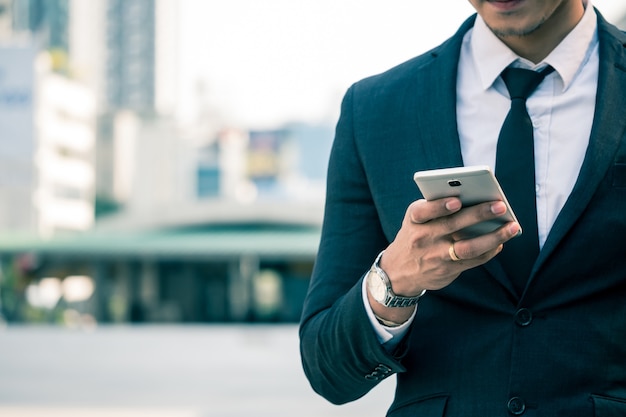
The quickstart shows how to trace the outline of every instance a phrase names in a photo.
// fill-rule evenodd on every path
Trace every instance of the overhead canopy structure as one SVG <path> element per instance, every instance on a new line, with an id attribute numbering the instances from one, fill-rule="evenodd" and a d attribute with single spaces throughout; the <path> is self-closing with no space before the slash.
<path id="1" fill-rule="evenodd" d="M 259 202 L 250 206 L 222 199 L 190 204 L 174 204 L 160 206 L 151 210 L 128 210 L 100 219 L 96 228 L 83 233 L 65 237 L 57 236 L 49 240 L 31 235 L 10 235 L 0 234 L 0 255 L 30 252 L 45 255 L 91 258 L 153 257 L 176 259 L 193 258 L 206 260 L 254 255 L 265 258 L 299 258 L 312 259 L 317 252 L 323 208 L 320 201 L 315 204 L 277 201 Z"/>
<path id="2" fill-rule="evenodd" d="M 195 207 L 153 211 L 152 215 L 131 213 L 106 222 L 95 229 L 78 234 L 44 239 L 36 236 L 0 234 L 0 267 L 18 280 L 20 286 L 39 285 L 42 278 L 55 278 L 63 282 L 71 276 L 85 276 L 93 281 L 96 290 L 84 308 L 99 322 L 147 321 L 162 322 L 242 322 L 250 320 L 298 321 L 318 247 L 321 229 L 319 208 L 288 205 L 256 205 L 246 208 L 217 204 L 201 210 Z M 29 319 L 24 315 L 26 301 L 22 294 L 11 286 L 16 303 L 5 315 L 17 321 Z M 270 310 L 268 300 L 273 300 Z"/>
<path id="3" fill-rule="evenodd" d="M 0 254 L 13 254 L 27 252 L 48 255 L 75 257 L 134 257 L 185 258 L 198 258 L 209 259 L 238 257 L 244 255 L 254 255 L 265 258 L 312 258 L 316 255 L 320 230 L 316 227 L 295 227 L 259 225 L 236 225 L 228 226 L 166 229 L 105 232 L 89 232 L 71 237 L 60 237 L 48 240 L 29 236 L 0 236 Z"/>

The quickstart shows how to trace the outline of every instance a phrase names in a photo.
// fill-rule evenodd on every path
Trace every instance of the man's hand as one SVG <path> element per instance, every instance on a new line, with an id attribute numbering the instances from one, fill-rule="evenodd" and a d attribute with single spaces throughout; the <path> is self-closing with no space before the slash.
<path id="1" fill-rule="evenodd" d="M 514 222 L 508 223 L 493 232 L 469 239 L 460 240 L 457 232 L 468 226 L 501 216 L 506 212 L 506 205 L 500 201 L 488 202 L 465 208 L 461 208 L 461 201 L 457 198 L 453 197 L 430 201 L 417 200 L 408 207 L 401 228 L 396 237 L 386 250 L 380 261 L 380 266 L 388 275 L 395 294 L 405 296 L 419 295 L 423 290 L 436 290 L 448 286 L 464 271 L 486 263 L 501 251 L 504 243 L 518 234 L 520 230 L 519 224 Z M 386 308 L 373 300 L 370 294 L 369 299 L 375 313 L 380 317 L 397 322 L 407 320 L 414 308 Z"/>

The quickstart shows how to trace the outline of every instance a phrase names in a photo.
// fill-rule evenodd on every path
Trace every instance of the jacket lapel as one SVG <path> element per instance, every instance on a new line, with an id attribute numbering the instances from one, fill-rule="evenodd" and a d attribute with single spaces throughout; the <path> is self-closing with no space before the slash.
<path id="1" fill-rule="evenodd" d="M 427 139 L 422 141 L 424 152 L 422 160 L 430 169 L 463 166 L 458 130 L 456 112 L 456 90 L 458 66 L 463 38 L 465 34 L 474 24 L 476 16 L 474 15 L 464 22 L 456 34 L 438 48 L 431 52 L 433 59 L 430 63 L 422 68 L 417 83 L 417 90 L 422 96 L 418 107 L 420 124 L 417 131 L 421 134 L 425 134 Z M 517 297 L 515 289 L 498 261 L 494 259 L 483 266 L 513 297 Z"/>
<path id="2" fill-rule="evenodd" d="M 598 28 L 600 44 L 600 64 L 596 108 L 589 145 L 580 174 L 572 193 L 553 226 L 531 274 L 530 284 L 539 268 L 553 252 L 568 231 L 583 212 L 612 163 L 626 128 L 626 117 L 614 109 L 626 109 L 626 63 L 626 36 L 604 20 L 597 10 L 598 18 Z M 431 169 L 463 165 L 457 128 L 456 109 L 456 80 L 458 63 L 463 36 L 474 25 L 475 15 L 463 24 L 456 35 L 431 53 L 433 60 L 422 68 L 417 81 L 417 90 L 423 95 L 420 99 L 418 131 L 431 140 L 423 140 L 424 154 L 422 159 Z M 496 258 L 483 266 L 494 278 L 516 298 L 516 292 Z"/>
<path id="3" fill-rule="evenodd" d="M 626 35 L 607 23 L 597 11 L 598 15 L 599 50 L 600 61 L 596 108 L 589 145 L 578 179 L 571 194 L 551 230 L 535 265 L 535 273 L 555 250 L 559 243 L 581 215 L 589 203 L 595 191 L 614 161 L 615 155 L 626 131 L 626 120 L 623 109 L 626 109 L 626 50 Z"/>
<path id="4" fill-rule="evenodd" d="M 434 50 L 430 52 L 432 60 L 421 68 L 416 81 L 416 92 L 418 105 L 416 109 L 416 118 L 419 122 L 416 127 L 420 135 L 418 139 L 422 143 L 424 154 L 419 156 L 425 167 L 422 169 L 431 169 L 458 166 L 463 164 L 457 128 L 456 107 L 456 86 L 457 70 L 463 38 L 465 34 L 474 24 L 475 15 L 464 23 L 454 36 Z"/>

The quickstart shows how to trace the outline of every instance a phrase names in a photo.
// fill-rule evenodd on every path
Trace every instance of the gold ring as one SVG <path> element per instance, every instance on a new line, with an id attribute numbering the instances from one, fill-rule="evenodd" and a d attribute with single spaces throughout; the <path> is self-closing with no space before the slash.
<path id="1" fill-rule="evenodd" d="M 455 251 L 454 244 L 454 242 L 452 242 L 449 247 L 449 250 L 448 250 L 451 260 L 455 262 L 461 260 L 461 258 L 459 258 Z"/>

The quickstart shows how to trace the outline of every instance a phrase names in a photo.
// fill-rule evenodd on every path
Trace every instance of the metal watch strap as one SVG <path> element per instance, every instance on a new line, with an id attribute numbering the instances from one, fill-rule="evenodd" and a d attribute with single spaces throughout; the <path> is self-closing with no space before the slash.
<path id="1" fill-rule="evenodd" d="M 372 266 L 372 268 L 375 268 L 377 273 L 385 277 L 389 285 L 386 298 L 382 304 L 387 307 L 393 307 L 391 308 L 402 307 L 407 307 L 412 306 L 417 304 L 419 300 L 424 294 L 427 290 L 423 290 L 421 294 L 411 297 L 407 297 L 401 296 L 394 294 L 390 286 L 390 282 L 389 278 L 386 273 L 379 265 L 380 260 L 384 252 L 385 251 L 380 252 Z"/>
<path id="2" fill-rule="evenodd" d="M 387 299 L 384 304 L 387 307 L 407 307 L 411 306 L 416 305 L 421 297 L 421 295 L 413 297 L 405 297 L 389 294 Z"/>

